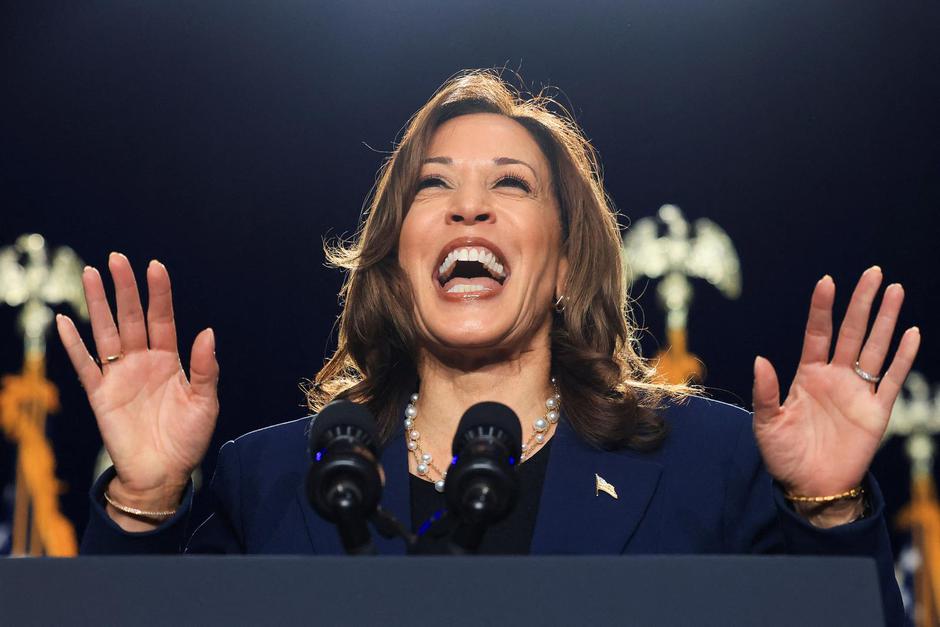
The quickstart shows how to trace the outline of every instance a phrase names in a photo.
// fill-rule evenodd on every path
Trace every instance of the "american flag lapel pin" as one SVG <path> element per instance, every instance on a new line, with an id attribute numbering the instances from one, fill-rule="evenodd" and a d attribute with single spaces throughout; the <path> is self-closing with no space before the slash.
<path id="1" fill-rule="evenodd" d="M 595 473 L 596 484 L 595 485 L 595 496 L 598 496 L 600 492 L 603 492 L 615 499 L 619 498 L 617 494 L 615 486 L 607 481 L 599 475 Z"/>

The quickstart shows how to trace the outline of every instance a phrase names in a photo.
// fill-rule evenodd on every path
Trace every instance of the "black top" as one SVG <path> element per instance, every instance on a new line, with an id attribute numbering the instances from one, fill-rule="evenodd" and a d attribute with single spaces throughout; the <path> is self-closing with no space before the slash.
<path id="1" fill-rule="evenodd" d="M 519 466 L 517 470 L 520 482 L 519 499 L 515 507 L 506 518 L 486 531 L 478 551 L 479 554 L 529 554 L 534 529 L 552 442 L 553 438 L 547 442 L 532 458 Z M 416 534 L 431 517 L 445 509 L 445 497 L 443 493 L 438 493 L 433 484 L 410 474 L 411 528 Z"/>

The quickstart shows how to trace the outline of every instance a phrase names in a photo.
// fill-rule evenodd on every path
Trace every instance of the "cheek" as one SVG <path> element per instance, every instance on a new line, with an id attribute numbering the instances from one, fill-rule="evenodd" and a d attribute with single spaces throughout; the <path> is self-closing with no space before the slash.
<path id="1" fill-rule="evenodd" d="M 523 241 L 527 254 L 530 259 L 535 281 L 539 283 L 547 282 L 553 283 L 559 268 L 560 258 L 560 233 L 549 225 L 527 231 Z"/>
<path id="2" fill-rule="evenodd" d="M 398 242 L 398 261 L 402 269 L 409 275 L 414 271 L 416 265 L 420 264 L 419 257 L 420 253 L 427 245 L 427 228 L 422 228 L 414 212 L 409 211 L 403 222 Z"/>

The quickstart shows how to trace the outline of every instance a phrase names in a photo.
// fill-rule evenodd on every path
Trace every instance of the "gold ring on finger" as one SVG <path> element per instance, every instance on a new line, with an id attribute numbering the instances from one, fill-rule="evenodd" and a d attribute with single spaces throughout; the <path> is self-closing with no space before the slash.
<path id="1" fill-rule="evenodd" d="M 107 364 L 111 364 L 117 361 L 123 357 L 123 353 L 118 354 L 106 356 L 104 359 L 104 363 Z"/>
<path id="2" fill-rule="evenodd" d="M 882 378 L 881 376 L 877 376 L 870 373 L 862 369 L 858 361 L 856 361 L 854 365 L 854 370 L 856 374 L 864 380 L 869 383 L 877 384 Z"/>

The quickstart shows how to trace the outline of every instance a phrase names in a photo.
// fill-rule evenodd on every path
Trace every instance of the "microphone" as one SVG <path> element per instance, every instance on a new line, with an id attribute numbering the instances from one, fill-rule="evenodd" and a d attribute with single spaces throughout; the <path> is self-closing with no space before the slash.
<path id="1" fill-rule="evenodd" d="M 515 470 L 521 454 L 521 424 L 515 413 L 507 406 L 494 402 L 483 402 L 470 407 L 461 418 L 452 447 L 453 459 L 447 474 L 445 493 L 448 512 L 458 519 L 450 541 L 451 553 L 476 553 L 487 527 L 504 519 L 516 504 L 519 494 L 519 482 Z"/>
<path id="2" fill-rule="evenodd" d="M 306 478 L 306 494 L 312 506 L 321 517 L 337 525 L 344 549 L 349 554 L 375 554 L 375 550 L 367 523 L 376 514 L 384 483 L 384 475 L 378 460 L 376 425 L 372 416 L 365 407 L 346 400 L 337 400 L 326 405 L 312 421 L 308 439 L 312 465 Z"/>

